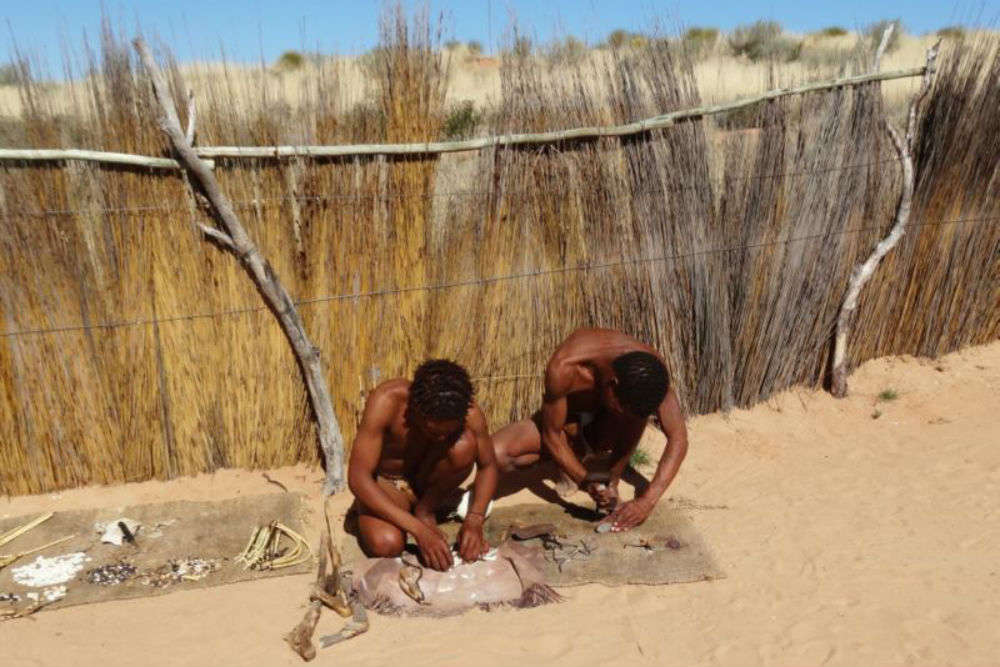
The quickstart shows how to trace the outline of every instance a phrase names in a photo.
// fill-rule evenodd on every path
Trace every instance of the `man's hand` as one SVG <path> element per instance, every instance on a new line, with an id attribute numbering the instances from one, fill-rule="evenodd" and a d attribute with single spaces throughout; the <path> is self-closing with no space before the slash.
<path id="1" fill-rule="evenodd" d="M 469 514 L 464 521 L 458 536 L 459 552 L 464 562 L 472 562 L 480 559 L 489 549 L 489 545 L 486 541 L 483 532 L 483 518 L 476 514 Z"/>
<path id="2" fill-rule="evenodd" d="M 427 566 L 439 571 L 447 571 L 453 563 L 451 549 L 442 532 L 436 527 L 425 526 L 420 532 L 414 535 L 419 548 L 422 562 Z"/>
<path id="3" fill-rule="evenodd" d="M 592 482 L 585 485 L 585 490 L 591 497 L 594 501 L 599 511 L 604 511 L 611 512 L 616 508 L 619 499 L 617 489 L 617 487 L 602 483 L 596 483 Z"/>
<path id="4" fill-rule="evenodd" d="M 617 508 L 603 523 L 611 523 L 611 532 L 618 532 L 625 531 L 640 525 L 648 518 L 652 511 L 655 504 L 640 498 L 626 502 Z"/>

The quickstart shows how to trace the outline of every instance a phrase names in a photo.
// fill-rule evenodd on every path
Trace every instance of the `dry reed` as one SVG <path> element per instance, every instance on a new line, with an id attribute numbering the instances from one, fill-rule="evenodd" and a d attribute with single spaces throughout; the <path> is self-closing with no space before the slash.
<path id="1" fill-rule="evenodd" d="M 326 358 L 339 419 L 350 439 L 364 394 L 383 379 L 408 372 L 425 356 L 452 356 L 470 367 L 494 428 L 528 413 L 539 400 L 544 363 L 554 344 L 578 325 L 623 328 L 663 349 L 690 412 L 749 405 L 796 383 L 815 385 L 824 379 L 833 322 L 849 271 L 889 226 L 898 195 L 898 166 L 883 130 L 881 89 L 874 85 L 771 103 L 728 123 L 737 130 L 720 132 L 713 121 L 696 121 L 637 137 L 496 150 L 437 159 L 220 160 L 215 171 L 262 251 L 300 304 L 307 328 Z M 233 258 L 205 242 L 191 224 L 204 218 L 178 174 L 60 164 L 26 166 L 0 165 L 0 370 L 0 494 L 34 493 L 84 484 L 174 477 L 228 466 L 265 467 L 318 459 L 300 375 L 280 329 Z M 941 70 L 919 126 L 916 193 L 911 230 L 879 270 L 862 299 L 851 347 L 854 362 L 889 353 L 935 354 L 1000 336 L 1000 206 L 994 196 L 1000 179 L 1000 66 L 995 41 L 969 39 L 941 56 Z M 340 143 L 438 139 L 447 108 L 449 74 L 427 17 L 387 15 L 370 93 L 359 97 L 351 70 L 335 60 L 310 69 L 296 82 L 296 104 L 288 104 L 288 81 L 263 71 L 193 78 L 172 64 L 173 87 L 180 100 L 186 83 L 197 90 L 200 144 Z M 528 131 L 627 121 L 698 104 L 702 96 L 691 65 L 662 41 L 557 68 L 513 54 L 501 63 L 498 97 L 483 132 Z M 123 39 L 106 26 L 88 76 L 76 82 L 69 111 L 36 83 L 23 85 L 21 119 L 11 133 L 26 147 L 73 147 L 165 155 L 166 142 L 154 125 L 147 85 Z M 69 326 L 67 331 L 18 334 Z"/>

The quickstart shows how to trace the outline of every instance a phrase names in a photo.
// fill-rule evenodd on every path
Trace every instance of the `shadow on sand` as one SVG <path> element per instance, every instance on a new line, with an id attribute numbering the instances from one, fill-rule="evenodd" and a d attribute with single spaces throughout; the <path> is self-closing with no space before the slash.
<path id="1" fill-rule="evenodd" d="M 503 474 L 499 483 L 496 498 L 506 497 L 526 488 L 542 500 L 562 507 L 565 512 L 575 518 L 586 521 L 596 521 L 603 517 L 592 508 L 579 505 L 568 501 L 557 490 L 561 483 L 561 474 L 557 466 L 551 462 L 543 462 L 525 469 Z M 649 481 L 630 465 L 623 472 L 622 481 L 633 488 L 635 497 L 641 495 L 649 485 Z M 555 488 L 546 484 L 546 478 L 555 484 Z"/>

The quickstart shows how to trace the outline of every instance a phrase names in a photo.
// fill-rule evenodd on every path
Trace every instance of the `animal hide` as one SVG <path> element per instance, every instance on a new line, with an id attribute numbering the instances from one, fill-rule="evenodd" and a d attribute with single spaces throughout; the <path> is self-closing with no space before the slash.
<path id="1" fill-rule="evenodd" d="M 406 615 L 449 616 L 473 608 L 490 609 L 501 607 L 531 607 L 562 600 L 561 596 L 545 583 L 541 568 L 543 557 L 539 549 L 507 540 L 482 560 L 471 563 L 458 562 L 445 573 L 421 566 L 411 554 L 398 558 L 369 558 L 359 564 L 354 574 L 353 589 L 358 600 L 367 608 L 383 613 Z"/>

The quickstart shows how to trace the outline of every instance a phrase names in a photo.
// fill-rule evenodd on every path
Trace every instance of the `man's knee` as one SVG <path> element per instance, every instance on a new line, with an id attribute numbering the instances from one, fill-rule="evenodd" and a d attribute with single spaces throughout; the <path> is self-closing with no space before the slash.
<path id="1" fill-rule="evenodd" d="M 369 555 L 373 557 L 394 557 L 400 555 L 404 549 L 405 543 L 403 534 L 399 530 L 381 529 L 377 529 L 369 532 L 365 537 L 365 542 L 368 548 Z"/>
<path id="2" fill-rule="evenodd" d="M 501 472 L 508 473 L 515 470 L 514 462 L 503 442 L 499 440 L 495 440 L 493 444 L 494 450 L 494 458 L 498 468 Z"/>
<path id="3" fill-rule="evenodd" d="M 477 443 L 475 438 L 464 438 L 455 443 L 449 456 L 449 463 L 456 474 L 465 471 L 467 475 L 471 470 L 476 460 L 477 450 Z"/>
<path id="4" fill-rule="evenodd" d="M 518 469 L 520 459 L 527 458 L 537 461 L 537 456 L 530 456 L 533 454 L 537 455 L 540 450 L 540 437 L 529 419 L 521 422 L 515 422 L 494 433 L 492 437 L 494 449 L 494 456 L 499 469 L 503 472 L 512 472 Z"/>

